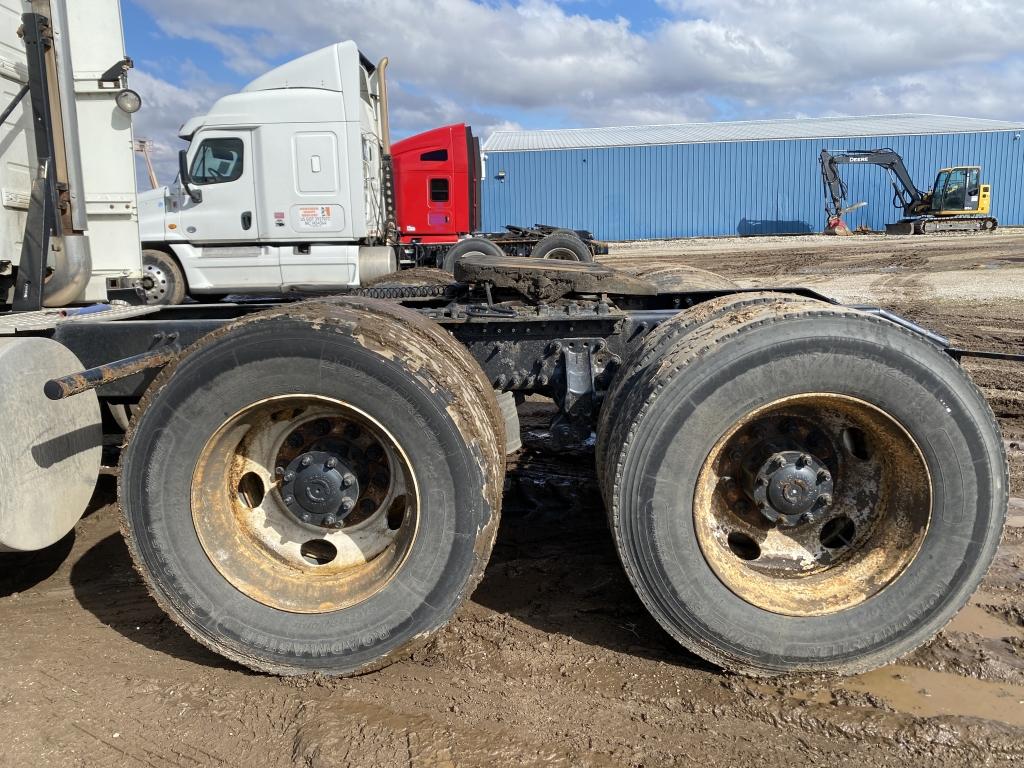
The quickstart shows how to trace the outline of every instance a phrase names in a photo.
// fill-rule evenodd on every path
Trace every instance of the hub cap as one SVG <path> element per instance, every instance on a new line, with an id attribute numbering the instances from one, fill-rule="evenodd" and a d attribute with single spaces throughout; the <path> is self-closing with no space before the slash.
<path id="1" fill-rule="evenodd" d="M 833 482 L 831 474 L 823 463 L 811 454 L 793 450 L 777 452 L 763 464 L 756 475 L 752 496 L 760 512 L 769 522 L 787 526 L 794 526 L 804 522 L 812 522 L 823 517 L 832 503 Z"/>
<path id="2" fill-rule="evenodd" d="M 143 274 L 141 283 L 145 296 L 147 304 L 157 304 L 162 301 L 167 292 L 168 286 L 168 276 L 159 266 L 150 263 L 144 265 Z"/>

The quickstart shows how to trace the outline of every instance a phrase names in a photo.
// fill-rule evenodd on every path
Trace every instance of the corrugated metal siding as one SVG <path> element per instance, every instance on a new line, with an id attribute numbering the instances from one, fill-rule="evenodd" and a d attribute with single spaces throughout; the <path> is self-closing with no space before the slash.
<path id="1" fill-rule="evenodd" d="M 1020 125 L 1004 121 L 981 118 L 918 114 L 883 115 L 743 121 L 543 130 L 496 131 L 489 136 L 483 147 L 484 151 L 512 151 L 668 144 L 815 138 L 843 138 L 896 135 L 939 134 L 991 131 L 1020 130 Z"/>
<path id="2" fill-rule="evenodd" d="M 618 240 L 727 235 L 806 233 L 820 231 L 824 225 L 824 197 L 817 158 L 823 146 L 836 150 L 890 147 L 902 155 L 915 182 L 927 190 L 940 166 L 982 164 L 984 181 L 993 185 L 993 214 L 1005 225 L 1024 225 L 1024 142 L 1015 131 L 876 137 L 869 139 L 806 139 L 511 152 L 487 152 L 483 188 L 483 226 L 488 231 L 500 231 L 506 224 L 525 225 L 540 223 L 591 230 L 599 239 Z M 892 192 L 887 173 L 879 167 L 845 165 L 840 170 L 848 185 L 850 202 L 865 200 L 869 205 L 847 215 L 847 224 L 880 229 L 901 215 L 891 204 Z M 501 170 L 505 180 L 495 178 Z"/>

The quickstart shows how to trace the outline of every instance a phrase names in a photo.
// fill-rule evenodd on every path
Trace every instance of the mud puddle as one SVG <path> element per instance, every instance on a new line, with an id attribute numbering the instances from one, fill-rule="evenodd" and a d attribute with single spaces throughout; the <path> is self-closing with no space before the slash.
<path id="1" fill-rule="evenodd" d="M 980 605 L 972 603 L 961 610 L 945 630 L 947 632 L 957 632 L 963 634 L 975 634 L 987 639 L 1000 640 L 1010 638 L 1017 638 L 1024 639 L 1024 627 L 1012 626 L 1003 619 L 991 613 Z M 985 599 L 983 594 L 980 599 Z"/>
<path id="2" fill-rule="evenodd" d="M 841 687 L 847 690 L 877 697 L 899 712 L 921 717 L 955 716 L 986 719 L 1024 728 L 1024 686 L 976 680 L 949 673 L 900 665 L 893 665 L 845 680 Z"/>

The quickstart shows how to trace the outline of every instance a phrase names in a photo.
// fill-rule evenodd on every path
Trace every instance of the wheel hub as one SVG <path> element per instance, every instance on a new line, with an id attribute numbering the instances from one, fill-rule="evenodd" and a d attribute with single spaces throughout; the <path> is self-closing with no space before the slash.
<path id="1" fill-rule="evenodd" d="M 342 458 L 332 452 L 313 449 L 299 455 L 284 468 L 278 467 L 278 474 L 282 477 L 281 494 L 286 507 L 293 516 L 301 522 L 328 528 L 340 528 L 355 508 L 360 495 L 359 482 L 355 473 Z"/>
<path id="2" fill-rule="evenodd" d="M 823 463 L 813 455 L 798 451 L 781 451 L 772 455 L 760 468 L 755 476 L 753 498 L 761 514 L 771 522 L 786 526 L 794 526 L 803 522 L 813 522 L 825 515 L 833 500 L 833 482 L 831 474 Z"/>

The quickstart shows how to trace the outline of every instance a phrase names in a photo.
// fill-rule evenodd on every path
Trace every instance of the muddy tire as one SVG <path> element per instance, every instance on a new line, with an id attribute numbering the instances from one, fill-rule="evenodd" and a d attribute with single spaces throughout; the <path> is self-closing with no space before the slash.
<path id="1" fill-rule="evenodd" d="M 553 259 L 590 263 L 594 261 L 593 255 L 585 243 L 574 233 L 567 234 L 560 232 L 556 232 L 542 238 L 530 253 L 530 258 Z"/>
<path id="2" fill-rule="evenodd" d="M 505 257 L 505 253 L 497 244 L 485 238 L 468 238 L 457 243 L 446 252 L 443 261 L 443 271 L 454 274 L 454 268 L 458 259 L 469 254 L 480 254 L 496 258 Z"/>
<path id="3" fill-rule="evenodd" d="M 727 669 L 760 676 L 815 669 L 854 673 L 883 665 L 921 645 L 939 631 L 967 601 L 992 561 L 1005 516 L 1008 480 L 1005 455 L 994 416 L 978 390 L 951 359 L 925 340 L 883 320 L 843 309 L 799 308 L 777 301 L 715 320 L 686 337 L 643 370 L 613 416 L 602 423 L 605 461 L 601 469 L 613 534 L 627 574 L 652 616 L 688 650 Z"/>
<path id="4" fill-rule="evenodd" d="M 504 468 L 504 428 L 492 389 L 474 360 L 447 333 L 408 309 L 371 300 L 349 298 L 294 305 L 243 320 L 202 340 L 152 384 L 133 423 L 122 459 L 119 495 L 125 535 L 136 566 L 162 608 L 200 642 L 216 652 L 255 669 L 271 673 L 348 675 L 379 668 L 428 641 L 468 596 L 483 573 L 498 524 Z"/>
<path id="5" fill-rule="evenodd" d="M 177 305 L 183 303 L 187 295 L 187 281 L 181 268 L 172 256 L 163 251 L 152 249 L 146 249 L 142 251 L 143 274 L 143 285 L 146 303 L 152 305 Z"/>
<path id="6" fill-rule="evenodd" d="M 695 291 L 734 290 L 739 287 L 736 283 L 717 273 L 685 265 L 660 265 L 642 268 L 631 272 L 636 277 L 647 280 L 655 285 L 660 293 L 679 293 Z"/>

